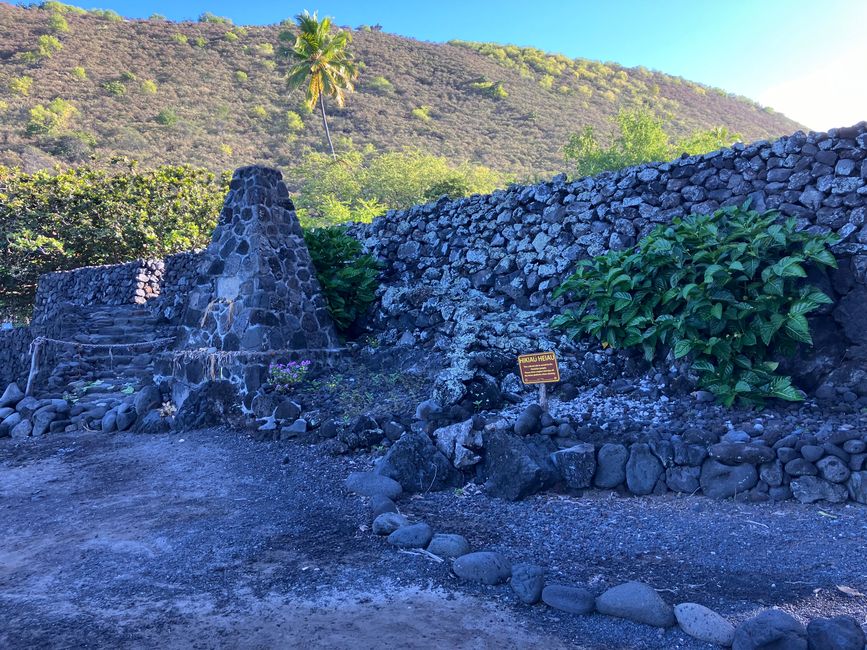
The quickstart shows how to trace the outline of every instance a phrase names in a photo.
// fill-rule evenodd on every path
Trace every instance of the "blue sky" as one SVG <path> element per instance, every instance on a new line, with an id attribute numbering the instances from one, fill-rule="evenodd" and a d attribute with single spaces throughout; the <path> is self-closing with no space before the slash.
<path id="1" fill-rule="evenodd" d="M 237 24 L 265 24 L 278 22 L 305 9 L 332 16 L 340 25 L 381 24 L 386 31 L 429 41 L 444 41 L 455 38 L 527 45 L 572 56 L 614 61 L 629 66 L 642 65 L 749 96 L 819 130 L 867 119 L 867 0 L 602 0 L 592 1 L 515 0 L 365 1 L 339 0 L 278 3 L 272 2 L 212 0 L 105 0 L 99 5 L 129 17 L 145 17 L 158 12 L 173 20 L 194 19 L 205 10 L 232 18 Z"/>

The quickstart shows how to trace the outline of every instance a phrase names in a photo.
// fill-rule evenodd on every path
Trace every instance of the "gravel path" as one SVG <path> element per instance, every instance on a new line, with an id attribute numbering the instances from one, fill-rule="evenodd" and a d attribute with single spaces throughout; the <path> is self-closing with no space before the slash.
<path id="1" fill-rule="evenodd" d="M 0 648 L 106 647 L 121 648 L 309 647 L 316 648 L 703 648 L 676 630 L 661 631 L 600 616 L 580 617 L 516 605 L 508 588 L 476 587 L 459 583 L 446 567 L 421 556 L 397 553 L 361 527 L 369 522 L 362 499 L 347 495 L 341 483 L 350 470 L 367 468 L 367 457 L 333 459 L 305 446 L 254 442 L 233 431 L 209 430 L 176 436 L 65 434 L 24 442 L 0 440 Z M 847 612 L 866 623 L 867 599 L 843 594 L 837 584 L 867 593 L 867 563 L 864 559 L 867 508 L 851 506 L 750 505 L 671 496 L 621 499 L 599 491 L 579 500 L 545 495 L 514 504 L 491 500 L 469 488 L 462 494 L 438 493 L 403 501 L 404 512 L 425 519 L 439 531 L 463 533 L 476 548 L 496 548 L 515 559 L 536 561 L 549 567 L 553 579 L 589 584 L 595 592 L 623 579 L 642 579 L 662 591 L 670 601 L 697 600 L 739 620 L 764 607 L 777 605 L 801 617 Z"/>

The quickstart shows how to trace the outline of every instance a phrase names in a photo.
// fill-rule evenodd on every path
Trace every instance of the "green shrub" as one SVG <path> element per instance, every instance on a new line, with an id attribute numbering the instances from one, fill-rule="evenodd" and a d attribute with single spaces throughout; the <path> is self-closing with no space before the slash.
<path id="1" fill-rule="evenodd" d="M 51 151 L 56 155 L 61 157 L 70 162 L 77 163 L 87 160 L 96 144 L 96 138 L 91 134 L 86 132 L 78 131 L 58 137 L 51 146 Z"/>
<path id="2" fill-rule="evenodd" d="M 28 96 L 33 84 L 33 80 L 30 76 L 13 77 L 9 83 L 9 89 L 13 94 L 21 96 Z"/>
<path id="3" fill-rule="evenodd" d="M 122 16 L 113 10 L 97 9 L 92 9 L 88 11 L 89 14 L 107 21 L 112 22 L 120 22 L 123 20 Z"/>
<path id="4" fill-rule="evenodd" d="M 34 52 L 32 53 L 36 59 L 51 58 L 53 54 L 61 50 L 63 46 L 55 36 L 43 34 L 38 37 L 37 42 L 37 46 Z"/>
<path id="5" fill-rule="evenodd" d="M 424 122 L 430 122 L 432 119 L 430 113 L 431 108 L 428 106 L 419 106 L 421 107 L 414 108 L 411 112 L 413 117 L 420 120 Z"/>
<path id="6" fill-rule="evenodd" d="M 148 79 L 141 82 L 141 89 L 144 94 L 151 95 L 156 94 L 158 89 L 157 83 L 153 80 Z"/>
<path id="7" fill-rule="evenodd" d="M 194 45 L 197 47 L 202 48 L 206 47 L 207 43 L 207 41 L 203 36 L 199 36 L 194 39 Z"/>
<path id="8" fill-rule="evenodd" d="M 331 316 L 339 331 L 346 331 L 367 309 L 373 303 L 378 283 L 379 266 L 375 258 L 364 253 L 360 242 L 347 234 L 341 226 L 304 230 L 304 237 Z"/>
<path id="9" fill-rule="evenodd" d="M 286 116 L 287 126 L 290 132 L 296 133 L 303 130 L 305 125 L 301 117 L 297 112 L 290 110 L 286 112 Z"/>
<path id="10" fill-rule="evenodd" d="M 225 38 L 229 43 L 235 42 L 239 40 L 239 37 L 235 32 L 231 31 L 227 31 L 225 34 Z"/>
<path id="11" fill-rule="evenodd" d="M 226 24 L 230 25 L 234 23 L 230 18 L 216 15 L 210 12 L 206 11 L 199 16 L 198 21 L 202 23 Z"/>
<path id="12" fill-rule="evenodd" d="M 76 107 L 68 101 L 56 97 L 47 107 L 41 104 L 29 109 L 29 120 L 25 131 L 30 135 L 56 134 L 66 129 L 73 116 L 78 112 Z"/>
<path id="13" fill-rule="evenodd" d="M 128 169 L 106 171 L 84 166 L 58 171 L 43 170 L 32 174 L 0 166 L 0 288 L 0 302 L 7 302 L 15 297 L 31 299 L 39 274 L 99 264 L 111 264 L 147 257 L 157 257 L 207 245 L 227 189 L 228 177 L 219 178 L 209 171 L 183 166 L 165 166 L 139 173 Z"/>
<path id="14" fill-rule="evenodd" d="M 619 134 L 610 146 L 602 147 L 593 128 L 589 126 L 579 133 L 572 133 L 564 149 L 565 160 L 574 162 L 579 176 L 588 176 L 607 171 L 613 171 L 648 162 L 670 160 L 685 151 L 691 154 L 706 153 L 727 146 L 740 139 L 739 134 L 733 133 L 722 127 L 705 131 L 699 131 L 674 144 L 663 128 L 663 121 L 651 112 L 643 109 L 629 110 L 624 109 L 619 112 L 616 119 Z"/>
<path id="15" fill-rule="evenodd" d="M 176 112 L 171 107 L 160 111 L 155 119 L 160 124 L 164 126 L 171 127 L 178 123 L 179 118 Z"/>
<path id="16" fill-rule="evenodd" d="M 470 84 L 473 88 L 481 91 L 497 99 L 507 98 L 508 94 L 504 86 L 503 82 L 488 81 L 484 79 Z"/>
<path id="17" fill-rule="evenodd" d="M 250 115 L 253 119 L 262 120 L 267 118 L 268 112 L 265 106 L 261 105 L 256 105 L 250 108 Z"/>
<path id="18" fill-rule="evenodd" d="M 184 45 L 188 44 L 188 38 L 186 35 L 179 33 L 175 33 L 170 37 L 176 43 Z"/>
<path id="19" fill-rule="evenodd" d="M 124 96 L 127 91 L 126 85 L 121 81 L 117 80 L 113 80 L 104 83 L 103 88 L 110 94 L 116 96 Z"/>
<path id="20" fill-rule="evenodd" d="M 237 70 L 234 74 L 235 80 L 241 83 L 245 83 L 248 79 L 248 75 L 245 71 Z"/>
<path id="21" fill-rule="evenodd" d="M 122 81 L 136 81 L 137 77 L 133 72 L 129 71 L 124 71 L 120 76 Z"/>
<path id="22" fill-rule="evenodd" d="M 375 76 L 365 85 L 371 90 L 380 94 L 388 94 L 394 92 L 394 86 L 385 76 Z"/>
<path id="23" fill-rule="evenodd" d="M 65 33 L 69 31 L 69 26 L 67 21 L 61 13 L 52 13 L 49 19 L 49 30 L 56 33 Z"/>
<path id="24" fill-rule="evenodd" d="M 84 81 L 88 79 L 87 74 L 85 68 L 81 66 L 77 66 L 71 69 L 71 74 L 73 78 L 79 81 Z"/>
<path id="25" fill-rule="evenodd" d="M 157 13 L 153 13 L 149 16 L 148 20 L 162 22 L 167 21 L 167 17 L 164 15 Z"/>
<path id="26" fill-rule="evenodd" d="M 776 212 L 761 214 L 744 208 L 726 208 L 708 216 L 693 216 L 657 227 L 632 250 L 614 251 L 579 263 L 577 271 L 555 291 L 554 296 L 570 295 L 579 303 L 553 320 L 553 326 L 566 329 L 573 337 L 587 333 L 613 348 L 641 347 L 648 361 L 671 353 L 675 359 L 689 359 L 702 387 L 712 392 L 723 403 L 730 406 L 736 399 L 757 404 L 770 397 L 794 401 L 803 399 L 789 378 L 776 373 L 779 355 L 791 354 L 799 344 L 812 344 L 806 315 L 832 300 L 805 281 L 807 264 L 822 267 L 837 266 L 829 247 L 835 238 L 797 231 L 794 218 L 782 222 Z"/>
<path id="27" fill-rule="evenodd" d="M 275 52 L 273 44 L 269 43 L 262 43 L 255 46 L 256 50 L 260 55 L 265 56 L 273 56 Z"/>
<path id="28" fill-rule="evenodd" d="M 9 105 L 7 101 L 3 100 L 0 100 L 0 114 L 4 113 L 5 112 L 9 109 Z"/>
<path id="29" fill-rule="evenodd" d="M 59 14 L 65 14 L 84 15 L 88 13 L 85 9 L 53 0 L 49 0 L 40 4 L 39 8 L 46 11 Z"/>

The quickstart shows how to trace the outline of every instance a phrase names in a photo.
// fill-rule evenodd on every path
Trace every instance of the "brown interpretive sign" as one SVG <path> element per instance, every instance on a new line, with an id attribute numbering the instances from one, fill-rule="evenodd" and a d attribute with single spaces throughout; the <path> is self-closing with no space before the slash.
<path id="1" fill-rule="evenodd" d="M 517 358 L 522 381 L 525 384 L 536 384 L 555 383 L 560 381 L 560 376 L 556 356 L 554 352 L 541 352 L 537 353 L 521 355 Z"/>

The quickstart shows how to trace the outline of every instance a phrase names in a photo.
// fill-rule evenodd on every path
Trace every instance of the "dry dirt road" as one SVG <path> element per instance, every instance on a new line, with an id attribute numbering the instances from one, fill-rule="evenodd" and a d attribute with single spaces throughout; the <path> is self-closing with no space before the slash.
<path id="1" fill-rule="evenodd" d="M 544 608 L 517 607 L 507 587 L 477 587 L 460 584 L 446 566 L 421 556 L 398 553 L 362 528 L 369 522 L 363 501 L 344 492 L 343 478 L 366 460 L 324 457 L 314 447 L 254 442 L 235 431 L 209 430 L 177 435 L 65 434 L 27 441 L 0 440 L 0 648 L 497 648 L 702 648 L 676 629 L 665 632 L 600 616 L 577 617 Z M 672 601 L 683 596 L 698 598 L 708 589 L 708 603 L 737 619 L 767 605 L 783 605 L 795 613 L 866 613 L 867 600 L 834 592 L 836 582 L 867 592 L 867 564 L 863 554 L 867 509 L 851 507 L 822 508 L 783 504 L 786 523 L 778 534 L 768 524 L 746 525 L 744 519 L 772 522 L 781 507 L 720 504 L 703 499 L 615 499 L 596 493 L 580 501 L 542 497 L 515 504 L 449 493 L 408 500 L 403 508 L 426 519 L 439 531 L 464 533 L 474 545 L 502 549 L 517 559 L 534 559 L 575 581 L 609 580 L 646 576 L 656 588 L 669 587 Z M 785 548 L 777 592 L 749 575 L 749 556 L 764 564 L 777 541 Z M 737 545 L 715 557 L 703 549 L 722 534 L 707 523 L 711 517 L 726 531 L 739 530 Z M 671 526 L 695 526 L 661 549 L 656 548 Z M 698 553 L 697 568 L 685 566 L 681 551 Z M 727 580 L 729 564 L 740 578 Z"/>

